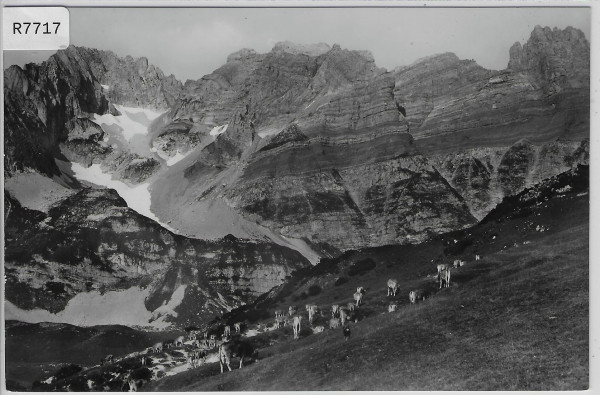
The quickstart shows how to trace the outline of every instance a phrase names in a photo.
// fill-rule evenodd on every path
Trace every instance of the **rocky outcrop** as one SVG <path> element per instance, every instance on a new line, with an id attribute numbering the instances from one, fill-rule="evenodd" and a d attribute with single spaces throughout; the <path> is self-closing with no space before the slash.
<path id="1" fill-rule="evenodd" d="M 527 140 L 520 140 L 511 146 L 505 147 L 483 148 L 466 150 L 457 154 L 442 155 L 432 158 L 432 161 L 441 174 L 465 200 L 471 212 L 476 218 L 481 219 L 505 197 L 518 193 L 527 187 L 553 176 L 558 172 L 564 172 L 574 168 L 579 164 L 589 165 L 589 140 L 585 139 L 580 142 L 574 141 L 553 141 L 540 145 L 536 145 Z"/>
<path id="2" fill-rule="evenodd" d="M 299 253 L 273 244 L 228 238 L 211 242 L 186 238 L 172 234 L 151 220 L 132 211 L 114 190 L 84 189 L 55 206 L 46 214 L 22 208 L 17 201 L 9 197 L 11 210 L 6 227 L 7 246 L 5 251 L 6 299 L 22 309 L 42 308 L 54 312 L 61 311 L 72 297 L 80 292 L 126 289 L 136 286 L 150 286 L 152 291 L 146 302 L 148 311 L 154 311 L 172 298 L 175 291 L 180 285 L 187 286 L 186 297 L 195 299 L 194 305 L 185 299 L 179 304 L 189 313 L 169 319 L 176 323 L 191 322 L 200 323 L 218 313 L 222 309 L 229 309 L 254 298 L 270 287 L 280 284 L 292 271 L 310 264 Z M 238 273 L 230 277 L 223 276 L 231 273 Z"/>
<path id="3" fill-rule="evenodd" d="M 29 64 L 23 69 L 17 66 L 11 66 L 4 75 L 5 119 L 6 128 L 5 139 L 5 171 L 8 176 L 14 171 L 29 168 L 50 176 L 61 174 L 53 159 L 60 155 L 58 147 L 62 142 L 71 145 L 74 151 L 80 151 L 80 156 L 102 160 L 109 152 L 99 139 L 82 138 L 82 130 L 98 129 L 83 119 L 93 114 L 115 113 L 115 108 L 110 106 L 110 102 L 139 107 L 166 109 L 173 105 L 183 86 L 172 76 L 167 77 L 157 68 L 148 64 L 147 59 L 119 58 L 111 52 L 72 46 L 61 50 L 40 65 Z"/>

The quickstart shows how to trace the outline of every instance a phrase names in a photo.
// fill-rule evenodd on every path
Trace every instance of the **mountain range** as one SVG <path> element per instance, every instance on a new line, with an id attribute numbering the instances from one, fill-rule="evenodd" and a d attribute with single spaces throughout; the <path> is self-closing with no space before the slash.
<path id="1" fill-rule="evenodd" d="M 115 314 L 127 294 L 129 325 L 199 325 L 282 284 L 293 272 L 349 251 L 387 245 L 419 243 L 442 233 L 464 229 L 483 219 L 504 197 L 515 195 L 539 181 L 589 162 L 590 46 L 582 32 L 570 27 L 563 30 L 536 26 L 526 44 L 516 43 L 509 49 L 510 59 L 506 70 L 490 70 L 450 53 L 435 55 L 390 71 L 377 67 L 371 53 L 322 44 L 303 46 L 283 41 L 263 55 L 246 48 L 230 55 L 224 65 L 200 79 L 181 82 L 141 58 L 119 57 L 112 52 L 72 46 L 60 51 L 39 65 L 13 66 L 5 71 L 5 258 L 7 319 L 60 320 L 78 324 L 123 323 L 123 314 Z M 116 300 L 112 311 L 95 311 L 109 300 Z M 94 301 L 83 314 L 76 308 L 85 301 Z"/>

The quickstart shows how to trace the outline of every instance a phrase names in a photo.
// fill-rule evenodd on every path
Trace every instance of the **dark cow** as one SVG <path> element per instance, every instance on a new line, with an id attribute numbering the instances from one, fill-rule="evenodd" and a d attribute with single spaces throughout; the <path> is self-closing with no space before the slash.
<path id="1" fill-rule="evenodd" d="M 230 364 L 232 358 L 236 357 L 240 357 L 240 364 L 239 368 L 241 369 L 243 365 L 244 358 L 252 358 L 256 359 L 256 354 L 257 352 L 252 345 L 246 342 L 238 340 L 233 340 L 222 343 L 219 347 L 219 358 L 221 373 L 225 372 L 224 371 L 224 366 L 226 365 L 230 372 L 232 370 Z"/>

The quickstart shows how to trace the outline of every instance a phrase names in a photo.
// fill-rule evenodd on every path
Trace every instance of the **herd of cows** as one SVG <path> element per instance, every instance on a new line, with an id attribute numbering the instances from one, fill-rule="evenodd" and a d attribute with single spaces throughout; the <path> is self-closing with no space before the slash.
<path id="1" fill-rule="evenodd" d="M 221 374 L 226 366 L 230 372 L 232 359 L 239 358 L 239 368 L 242 368 L 244 360 L 257 360 L 257 349 L 242 337 L 250 337 L 262 332 L 271 331 L 287 326 L 291 326 L 293 330 L 293 339 L 299 339 L 302 323 L 305 318 L 297 308 L 290 305 L 287 311 L 281 310 L 275 310 L 275 321 L 271 326 L 260 324 L 254 329 L 247 329 L 245 323 L 239 322 L 225 326 L 221 335 L 210 334 L 206 331 L 190 331 L 187 336 L 180 336 L 171 341 L 159 342 L 143 351 L 128 355 L 129 358 L 133 356 L 139 359 L 141 366 L 148 366 L 156 355 L 162 353 L 168 349 L 178 350 L 184 353 L 189 368 L 195 368 L 204 363 L 219 361 Z M 328 325 L 329 329 L 343 328 L 343 334 L 346 340 L 350 337 L 349 322 L 358 322 L 358 312 L 363 303 L 366 292 L 365 287 L 358 287 L 353 296 L 353 301 L 346 304 L 332 304 L 330 316 L 327 309 L 324 309 L 315 304 L 307 304 L 305 308 L 307 312 L 309 329 L 315 334 L 323 332 Z M 439 284 L 439 288 L 450 286 L 451 272 L 467 263 L 461 260 L 456 260 L 451 264 L 437 264 L 437 275 L 431 275 Z M 128 384 L 128 391 L 136 391 L 144 382 L 133 378 L 130 371 L 122 375 L 124 384 Z M 418 289 L 409 291 L 409 300 L 412 305 L 427 298 L 425 293 Z M 399 289 L 399 282 L 391 277 L 387 282 L 387 296 L 395 297 Z M 101 366 L 117 361 L 110 355 L 101 360 Z M 392 300 L 389 304 L 387 309 L 389 313 L 396 311 L 398 307 L 396 302 Z M 480 260 L 480 255 L 475 255 L 474 260 Z"/>

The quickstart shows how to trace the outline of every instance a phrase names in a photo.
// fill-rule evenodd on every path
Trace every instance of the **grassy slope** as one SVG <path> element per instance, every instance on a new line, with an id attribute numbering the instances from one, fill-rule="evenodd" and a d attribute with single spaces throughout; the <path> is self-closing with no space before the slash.
<path id="1" fill-rule="evenodd" d="M 330 390 L 581 390 L 588 387 L 589 367 L 588 346 L 589 310 L 588 269 L 589 195 L 554 199 L 536 209 L 529 217 L 485 224 L 474 230 L 480 238 L 493 233 L 498 236 L 478 248 L 484 255 L 480 262 L 472 261 L 453 273 L 452 287 L 440 291 L 416 306 L 408 306 L 407 291 L 414 288 L 433 289 L 432 280 L 424 275 L 436 270 L 430 261 L 439 251 L 431 245 L 429 251 L 412 250 L 410 263 L 394 264 L 388 253 L 383 255 L 391 264 L 380 265 L 383 256 L 373 256 L 379 265 L 376 269 L 339 287 L 328 286 L 320 295 L 305 301 L 324 304 L 339 300 L 341 294 L 350 296 L 357 285 L 365 285 L 368 291 L 362 309 L 369 317 L 352 326 L 352 338 L 345 343 L 338 329 L 292 341 L 290 334 L 281 342 L 281 335 L 289 333 L 288 328 L 260 336 L 279 335 L 279 339 L 271 339 L 272 346 L 260 350 L 260 360 L 243 369 L 220 375 L 218 364 L 208 364 L 145 386 L 145 391 Z M 401 290 L 396 299 L 402 304 L 396 313 L 383 313 L 390 299 L 385 294 L 385 281 L 391 273 L 400 280 Z M 537 223 L 551 228 L 543 233 L 532 230 Z M 520 242 L 517 247 L 501 248 L 515 241 Z M 407 255 L 395 259 L 406 261 Z M 532 243 L 523 246 L 524 239 Z"/>

